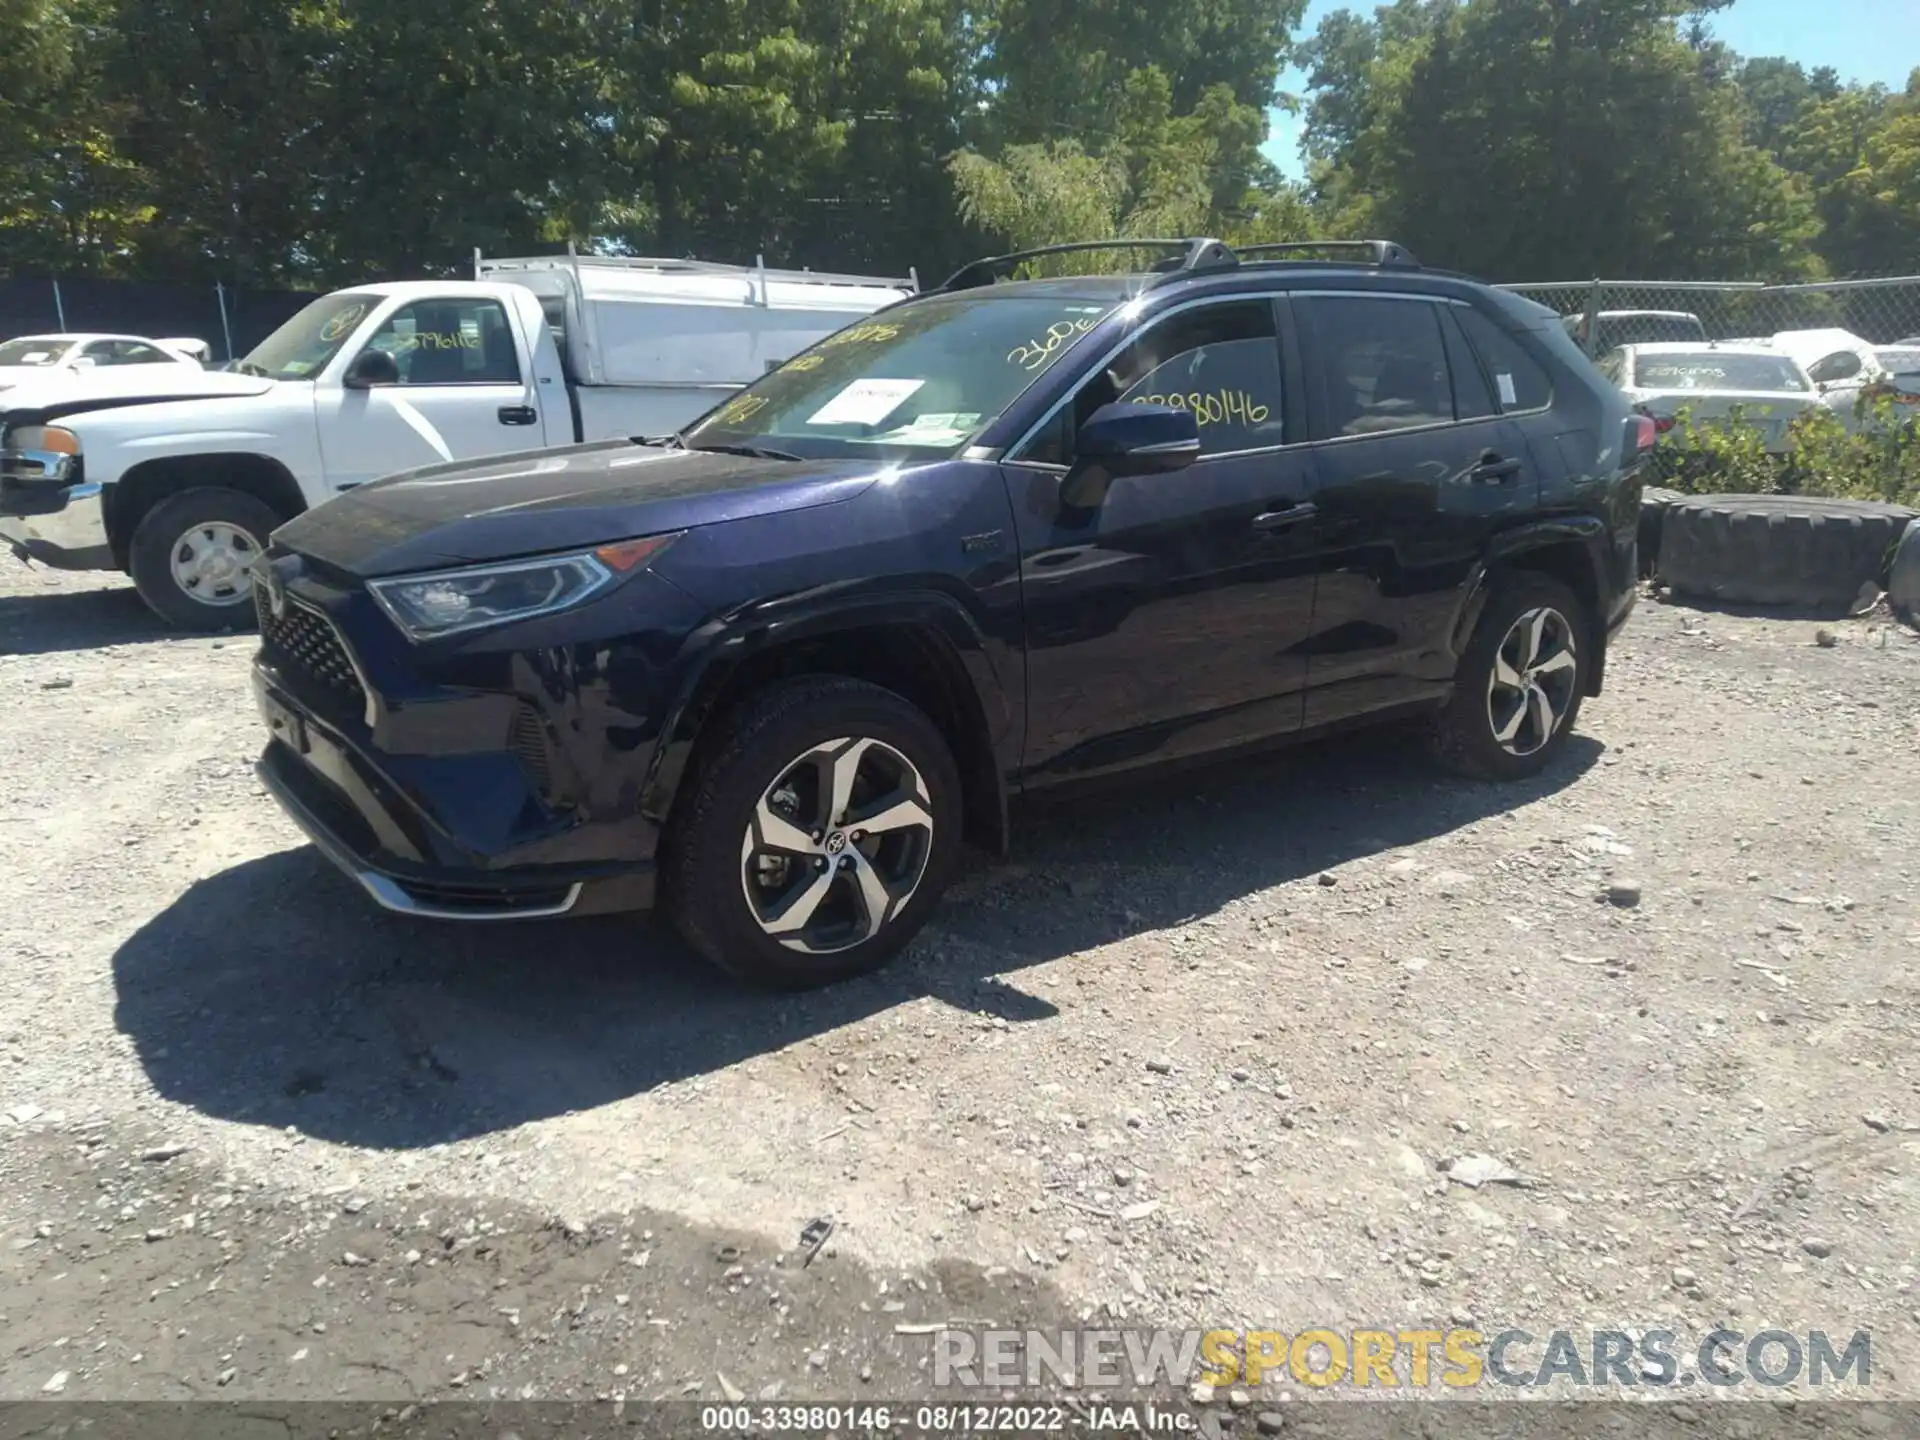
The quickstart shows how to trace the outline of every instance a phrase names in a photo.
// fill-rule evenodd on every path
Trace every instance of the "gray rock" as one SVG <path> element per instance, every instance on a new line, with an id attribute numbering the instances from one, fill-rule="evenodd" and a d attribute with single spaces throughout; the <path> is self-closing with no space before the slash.
<path id="1" fill-rule="evenodd" d="M 1823 1259 L 1832 1255 L 1834 1247 L 1830 1241 L 1820 1238 L 1811 1237 L 1803 1239 L 1800 1243 L 1801 1248 L 1805 1253 L 1814 1258 Z"/>
<path id="2" fill-rule="evenodd" d="M 1623 908 L 1631 908 L 1638 905 L 1642 897 L 1642 885 L 1636 880 L 1615 880 L 1607 886 L 1606 897 L 1610 904 Z"/>

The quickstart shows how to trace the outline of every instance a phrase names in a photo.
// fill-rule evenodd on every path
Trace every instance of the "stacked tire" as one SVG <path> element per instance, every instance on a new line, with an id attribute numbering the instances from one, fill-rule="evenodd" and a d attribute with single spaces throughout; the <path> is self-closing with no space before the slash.
<path id="1" fill-rule="evenodd" d="M 1885 586 L 1896 546 L 1916 515 L 1911 509 L 1875 502 L 1778 495 L 1710 495 L 1677 498 L 1661 506 L 1656 579 L 1677 594 L 1736 604 L 1842 610 L 1852 605 L 1867 585 Z"/>
<path id="2" fill-rule="evenodd" d="M 1910 624 L 1920 625 L 1920 518 L 1908 524 L 1896 548 L 1886 588 L 1890 604 L 1898 617 Z"/>

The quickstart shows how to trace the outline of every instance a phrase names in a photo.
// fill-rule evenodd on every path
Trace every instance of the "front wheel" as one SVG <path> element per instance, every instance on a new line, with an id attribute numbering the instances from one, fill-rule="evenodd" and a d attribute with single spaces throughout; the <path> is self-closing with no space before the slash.
<path id="1" fill-rule="evenodd" d="M 774 685 L 737 712 L 700 771 L 668 837 L 664 895 L 669 915 L 692 946 L 710 961 L 739 978 L 781 989 L 809 988 L 875 969 L 896 954 L 924 924 L 947 883 L 961 838 L 962 791 L 957 766 L 942 733 L 922 711 L 891 691 L 850 679 L 821 676 Z"/>
<path id="2" fill-rule="evenodd" d="M 279 515 L 259 500 L 236 490 L 204 486 L 175 493 L 152 508 L 136 527 L 130 547 L 129 566 L 138 593 L 151 610 L 174 627 L 205 632 L 239 628 L 253 623 L 250 565 L 264 552 L 270 533 L 281 523 Z"/>
<path id="3" fill-rule="evenodd" d="M 1552 763 L 1566 745 L 1578 714 L 1588 674 L 1590 626 L 1585 607 L 1569 588 L 1544 574 L 1511 571 L 1497 581 L 1458 667 L 1452 698 L 1436 720 L 1433 736 L 1434 755 L 1445 767 L 1481 780 L 1514 780 L 1536 775 Z"/>

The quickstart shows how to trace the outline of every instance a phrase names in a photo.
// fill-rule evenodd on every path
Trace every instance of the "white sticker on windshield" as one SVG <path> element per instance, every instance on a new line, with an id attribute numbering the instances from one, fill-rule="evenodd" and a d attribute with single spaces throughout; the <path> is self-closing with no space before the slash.
<path id="1" fill-rule="evenodd" d="M 937 446 L 957 444 L 977 428 L 981 417 L 977 412 L 927 412 L 917 416 L 906 424 L 875 438 L 881 441 L 924 446 Z"/>
<path id="2" fill-rule="evenodd" d="M 818 411 L 808 418 L 808 425 L 837 425 L 842 424 L 879 425 L 910 396 L 923 387 L 926 381 L 914 379 L 863 379 L 854 381 L 843 389 Z"/>
<path id="3" fill-rule="evenodd" d="M 1517 396 L 1515 384 L 1513 377 L 1510 373 L 1502 372 L 1496 375 L 1497 386 L 1500 402 L 1504 406 L 1512 406 L 1517 404 Z"/>

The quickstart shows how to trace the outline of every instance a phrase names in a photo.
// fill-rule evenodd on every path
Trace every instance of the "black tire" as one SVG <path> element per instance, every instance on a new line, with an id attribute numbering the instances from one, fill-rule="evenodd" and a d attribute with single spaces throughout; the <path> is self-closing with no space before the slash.
<path id="1" fill-rule="evenodd" d="M 209 603 L 184 588 L 174 579 L 172 560 L 175 547 L 198 526 L 231 526 L 245 535 L 255 556 L 264 551 L 270 534 L 282 521 L 280 516 L 261 501 L 237 490 L 204 486 L 175 493 L 152 508 L 136 527 L 129 550 L 129 567 L 139 596 L 158 617 L 175 627 L 203 633 L 254 627 L 257 623 L 247 583 L 236 586 L 236 598 L 226 603 Z"/>
<path id="2" fill-rule="evenodd" d="M 890 690 L 838 676 L 813 676 L 782 682 L 753 697 L 727 719 L 689 781 L 694 788 L 677 808 L 667 837 L 663 873 L 663 909 L 692 947 L 713 964 L 737 978 L 774 989 L 797 990 L 826 984 L 878 968 L 898 953 L 924 924 L 947 885 L 961 844 L 963 797 L 959 770 L 942 733 L 922 711 Z M 863 941 L 829 953 L 806 953 L 789 947 L 763 929 L 746 899 L 743 847 L 761 798 L 801 756 L 839 737 L 869 738 L 889 747 L 919 772 L 932 824 L 920 880 L 903 909 Z"/>
<path id="3" fill-rule="evenodd" d="M 1920 620 L 1920 518 L 1909 523 L 1897 544 L 1886 587 L 1890 604 L 1900 618 L 1910 623 Z"/>
<path id="4" fill-rule="evenodd" d="M 1456 671 L 1454 691 L 1431 730 L 1431 751 L 1437 762 L 1457 773 L 1482 780 L 1511 781 L 1537 775 L 1561 754 L 1575 725 L 1588 678 L 1595 627 L 1586 607 L 1568 586 L 1537 572 L 1509 571 L 1494 578 L 1492 591 Z M 1560 618 L 1575 661 L 1570 672 L 1554 671 L 1551 684 L 1558 718 L 1544 744 L 1520 754 L 1502 744 L 1496 732 L 1490 695 L 1497 655 L 1520 619 L 1532 612 L 1545 610 Z"/>
<path id="5" fill-rule="evenodd" d="M 1643 579 L 1656 574 L 1665 514 L 1672 504 L 1685 498 L 1680 492 L 1658 487 L 1643 488 L 1637 542 L 1639 573 Z"/>
<path id="6" fill-rule="evenodd" d="M 1882 582 L 1891 550 L 1915 512 L 1879 502 L 1776 495 L 1711 495 L 1685 498 L 1668 506 L 1663 522 L 1657 578 L 1676 593 L 1730 603 L 1835 610 L 1848 608 L 1868 582 Z"/>

